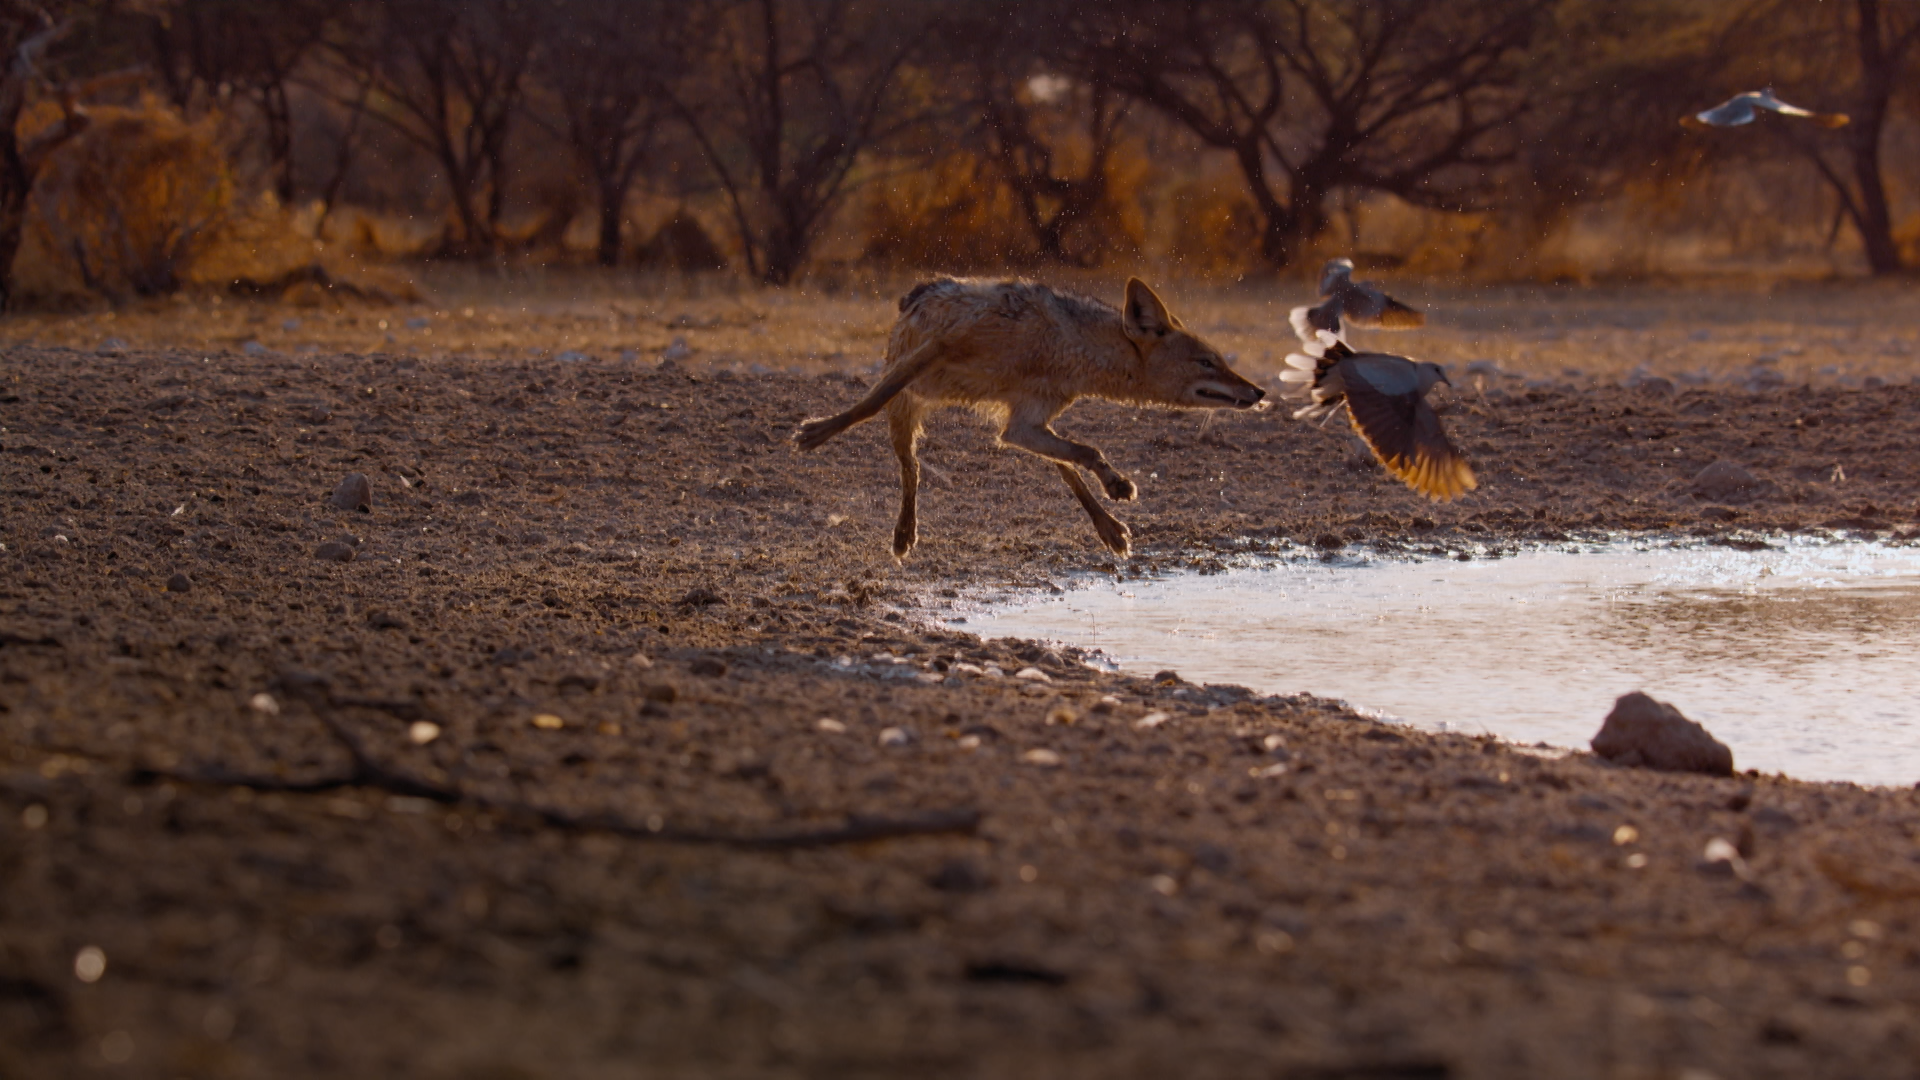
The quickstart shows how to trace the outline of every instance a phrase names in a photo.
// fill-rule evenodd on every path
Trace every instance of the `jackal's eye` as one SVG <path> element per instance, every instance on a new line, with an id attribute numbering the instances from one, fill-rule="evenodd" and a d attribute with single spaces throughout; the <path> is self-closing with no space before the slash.
<path id="1" fill-rule="evenodd" d="M 1214 357 L 1206 355 L 1196 356 L 1196 361 L 1201 367 L 1209 370 L 1213 370 L 1219 368 L 1219 363 Z"/>

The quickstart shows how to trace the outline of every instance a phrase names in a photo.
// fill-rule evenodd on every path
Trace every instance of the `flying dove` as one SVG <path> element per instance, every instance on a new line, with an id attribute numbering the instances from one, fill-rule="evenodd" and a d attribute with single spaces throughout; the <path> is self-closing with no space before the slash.
<path id="1" fill-rule="evenodd" d="M 1322 301 L 1318 306 L 1293 308 L 1290 314 L 1290 322 L 1302 342 L 1313 346 L 1317 341 L 1317 332 L 1323 330 L 1340 335 L 1347 324 L 1365 328 L 1408 329 L 1423 326 L 1426 319 L 1422 313 L 1390 297 L 1371 283 L 1352 280 L 1353 264 L 1348 258 L 1337 258 L 1327 262 L 1318 285 Z"/>
<path id="2" fill-rule="evenodd" d="M 1351 425 L 1387 470 L 1414 490 L 1436 501 L 1448 501 L 1478 487 L 1472 469 L 1443 431 L 1439 417 L 1424 398 L 1437 383 L 1452 385 L 1439 365 L 1381 353 L 1358 353 L 1330 332 L 1321 331 L 1306 350 L 1314 355 L 1290 354 L 1286 359 L 1289 369 L 1281 374 L 1282 381 L 1309 384 L 1313 403 L 1294 412 L 1295 419 L 1325 419 L 1345 404 Z"/>
<path id="3" fill-rule="evenodd" d="M 1826 128 L 1839 128 L 1849 123 L 1849 116 L 1841 113 L 1820 113 L 1788 104 L 1778 99 L 1770 87 L 1761 91 L 1741 93 L 1723 103 L 1708 110 L 1682 117 L 1681 124 L 1696 131 L 1716 127 L 1730 127 L 1748 124 L 1756 119 L 1759 110 L 1767 110 L 1783 116 L 1810 119 Z"/>

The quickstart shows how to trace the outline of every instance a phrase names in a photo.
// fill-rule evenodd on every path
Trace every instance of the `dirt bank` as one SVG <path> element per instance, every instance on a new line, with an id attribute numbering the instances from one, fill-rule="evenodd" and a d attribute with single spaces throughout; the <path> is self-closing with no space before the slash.
<path id="1" fill-rule="evenodd" d="M 946 632 L 919 614 L 942 595 L 1112 567 L 1057 476 L 952 415 L 929 433 L 921 547 L 903 569 L 885 556 L 896 482 L 879 430 L 868 426 L 804 458 L 782 444 L 792 426 L 858 395 L 852 377 L 714 374 L 616 362 L 14 348 L 0 365 L 0 1075 L 251 1076 L 1450 1076 L 1906 1076 L 1920 1056 L 1920 867 L 1914 791 L 1652 774 L 1375 725 L 1324 702 L 1102 674 L 1041 647 Z M 1675 530 L 1750 544 L 1771 531 L 1840 528 L 1909 536 L 1920 501 L 1920 388 L 1577 393 L 1506 383 L 1447 402 L 1445 419 L 1480 471 L 1481 491 L 1449 508 L 1426 505 L 1383 476 L 1342 429 L 1294 424 L 1276 412 L 1214 420 L 1088 405 L 1063 422 L 1140 481 L 1132 572 L 1213 558 L 1249 536 L 1331 546 L 1364 540 L 1476 553 L 1587 530 Z M 1741 463 L 1760 484 L 1715 502 L 1688 494 L 1690 478 L 1721 458 Z M 372 513 L 331 510 L 326 499 L 350 471 L 372 478 Z M 1716 836 L 1747 852 L 1739 874 L 1701 857 Z"/>

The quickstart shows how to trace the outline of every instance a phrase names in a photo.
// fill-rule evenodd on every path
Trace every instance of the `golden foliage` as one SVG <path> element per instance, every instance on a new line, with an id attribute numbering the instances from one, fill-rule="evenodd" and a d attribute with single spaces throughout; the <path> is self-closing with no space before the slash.
<path id="1" fill-rule="evenodd" d="M 30 203 L 28 228 L 17 261 L 16 289 L 28 295 L 90 293 L 113 299 L 166 294 L 189 282 L 194 267 L 216 244 L 233 221 L 234 183 L 232 167 L 217 144 L 209 121 L 190 125 L 168 110 L 150 106 L 135 109 L 101 108 L 93 112 L 86 130 L 54 152 L 38 177 Z"/>

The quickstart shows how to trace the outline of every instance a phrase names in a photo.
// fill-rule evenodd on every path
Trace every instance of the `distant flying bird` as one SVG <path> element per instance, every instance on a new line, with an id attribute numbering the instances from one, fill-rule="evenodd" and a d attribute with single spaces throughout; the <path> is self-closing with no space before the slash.
<path id="1" fill-rule="evenodd" d="M 1849 123 L 1849 116 L 1841 113 L 1818 113 L 1783 102 L 1777 98 L 1770 87 L 1760 91 L 1742 93 L 1713 108 L 1680 118 L 1682 125 L 1695 130 L 1704 130 L 1715 127 L 1730 127 L 1748 124 L 1756 119 L 1759 110 L 1767 110 L 1784 116 L 1810 119 L 1826 128 L 1839 128 Z"/>
<path id="2" fill-rule="evenodd" d="M 1324 419 L 1345 405 L 1351 425 L 1387 470 L 1415 491 L 1435 501 L 1448 501 L 1478 487 L 1470 465 L 1447 437 L 1437 414 L 1424 398 L 1437 383 L 1452 385 L 1439 365 L 1381 353 L 1358 353 L 1330 332 L 1321 331 L 1306 349 L 1311 355 L 1289 354 L 1282 381 L 1308 384 L 1313 403 L 1294 412 L 1295 419 Z"/>
<path id="3" fill-rule="evenodd" d="M 1318 287 L 1322 300 L 1320 305 L 1296 307 L 1290 313 L 1290 322 L 1302 342 L 1311 345 L 1317 342 L 1317 331 L 1325 330 L 1339 337 L 1345 325 L 1386 329 L 1408 329 L 1423 326 L 1425 318 L 1422 313 L 1390 297 L 1371 283 L 1352 280 L 1353 263 L 1347 258 L 1335 258 L 1326 264 Z"/>

